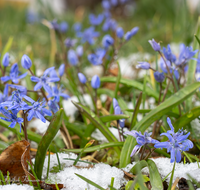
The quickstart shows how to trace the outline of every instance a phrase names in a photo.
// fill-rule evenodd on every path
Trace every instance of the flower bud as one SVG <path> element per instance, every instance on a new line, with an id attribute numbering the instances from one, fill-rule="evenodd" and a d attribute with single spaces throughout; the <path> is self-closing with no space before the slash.
<path id="1" fill-rule="evenodd" d="M 153 39 L 151 40 L 149 40 L 149 42 L 154 50 L 156 51 L 160 51 L 161 48 L 159 43 L 158 43 Z"/>
<path id="2" fill-rule="evenodd" d="M 118 27 L 116 31 L 117 37 L 119 38 L 123 38 L 124 32 L 123 28 L 119 27 Z"/>
<path id="3" fill-rule="evenodd" d="M 92 78 L 91 83 L 92 88 L 96 89 L 100 87 L 100 78 L 96 75 L 95 74 Z"/>
<path id="4" fill-rule="evenodd" d="M 154 71 L 154 76 L 156 81 L 161 83 L 162 82 L 164 81 L 165 77 L 164 73 L 163 72 L 161 73 L 157 71 L 155 73 Z"/>
<path id="5" fill-rule="evenodd" d="M 78 77 L 80 82 L 83 84 L 84 84 L 88 81 L 87 80 L 84 74 L 80 73 L 78 73 Z"/>
<path id="6" fill-rule="evenodd" d="M 150 64 L 147 62 L 137 62 L 140 64 L 136 66 L 137 70 L 139 68 L 147 70 L 150 68 Z"/>
<path id="7" fill-rule="evenodd" d="M 65 64 L 64 63 L 60 65 L 59 69 L 59 73 L 60 77 L 63 76 L 63 75 L 65 71 Z"/>
<path id="8" fill-rule="evenodd" d="M 25 54 L 22 56 L 21 63 L 22 67 L 26 69 L 28 69 L 32 66 L 32 62 L 30 58 L 26 55 Z"/>
<path id="9" fill-rule="evenodd" d="M 7 67 L 9 64 L 9 54 L 7 52 L 3 57 L 2 63 L 4 67 Z"/>

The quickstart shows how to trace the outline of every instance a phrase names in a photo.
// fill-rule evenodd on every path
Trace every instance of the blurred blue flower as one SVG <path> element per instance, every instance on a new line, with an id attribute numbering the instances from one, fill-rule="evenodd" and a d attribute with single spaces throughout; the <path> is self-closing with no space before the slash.
<path id="1" fill-rule="evenodd" d="M 28 56 L 24 54 L 21 59 L 21 64 L 23 68 L 28 69 L 32 66 L 32 61 L 31 60 Z"/>
<path id="2" fill-rule="evenodd" d="M 158 43 L 153 39 L 148 41 L 152 47 L 155 51 L 160 51 L 161 48 L 159 43 Z"/>
<path id="3" fill-rule="evenodd" d="M 46 121 L 46 119 L 44 117 L 45 115 L 50 116 L 52 115 L 50 111 L 51 110 L 49 110 L 45 108 L 47 106 L 45 105 L 46 103 L 45 101 L 39 102 L 40 101 L 35 101 L 29 97 L 27 96 L 23 97 L 29 102 L 32 104 L 29 109 L 27 119 L 28 121 L 32 120 L 33 117 L 40 119 L 41 121 L 45 123 Z"/>
<path id="4" fill-rule="evenodd" d="M 59 110 L 59 106 L 55 100 L 54 98 L 53 100 L 49 100 L 48 103 L 48 105 L 50 109 L 53 113 L 55 113 Z"/>
<path id="5" fill-rule="evenodd" d="M 64 21 L 60 23 L 59 27 L 59 31 L 62 33 L 66 33 L 68 29 L 68 25 L 67 22 Z"/>
<path id="6" fill-rule="evenodd" d="M 57 103 L 58 102 L 60 101 L 60 97 L 64 97 L 62 98 L 66 99 L 70 98 L 70 96 L 64 93 L 63 92 L 62 85 L 58 90 L 57 86 L 53 86 L 55 87 L 52 87 L 52 93 L 48 95 L 48 99 L 50 97 L 54 97 L 54 99 Z"/>
<path id="7" fill-rule="evenodd" d="M 88 59 L 90 62 L 91 63 L 94 65 L 98 65 L 102 64 L 103 60 L 103 56 L 104 57 L 106 53 L 105 49 L 98 48 L 95 53 L 96 54 L 90 54 L 88 55 Z"/>
<path id="8" fill-rule="evenodd" d="M 93 26 L 89 28 L 88 28 L 82 32 L 78 32 L 77 34 L 78 35 L 76 36 L 81 38 L 81 42 L 83 43 L 87 42 L 91 45 L 92 44 L 94 44 L 94 38 L 98 37 L 99 36 L 99 32 L 96 32 L 94 27 Z"/>
<path id="9" fill-rule="evenodd" d="M 64 75 L 65 69 L 65 64 L 64 63 L 60 65 L 59 70 L 59 75 L 60 77 Z"/>
<path id="10" fill-rule="evenodd" d="M 114 113 L 115 115 L 119 115 L 123 113 L 122 112 L 117 100 L 114 98 L 113 99 L 113 103 Z"/>
<path id="11" fill-rule="evenodd" d="M 187 139 L 190 134 L 190 132 L 186 134 L 187 133 L 183 130 L 180 130 L 176 133 L 174 133 L 174 128 L 171 122 L 170 118 L 167 118 L 168 125 L 170 126 L 171 130 L 167 131 L 167 133 L 162 133 L 161 136 L 164 135 L 168 137 L 169 141 L 165 142 L 160 142 L 155 144 L 154 147 L 157 148 L 166 148 L 168 153 L 170 152 L 171 154 L 171 158 L 170 162 L 172 163 L 176 161 L 176 162 L 180 162 L 181 160 L 181 152 L 183 151 L 187 151 L 191 148 L 193 147 L 193 143 L 189 140 Z"/>
<path id="12" fill-rule="evenodd" d="M 114 44 L 114 40 L 111 36 L 107 34 L 107 35 L 104 36 L 102 40 L 102 43 L 103 47 L 107 49 L 108 47 L 113 45 Z"/>
<path id="13" fill-rule="evenodd" d="M 60 79 L 57 77 L 48 77 L 49 73 L 53 70 L 55 69 L 55 67 L 51 67 L 47 69 L 46 69 L 43 74 L 40 78 L 35 76 L 31 76 L 31 81 L 36 82 L 38 83 L 34 86 L 34 90 L 36 91 L 42 88 L 43 87 L 47 93 L 48 92 L 49 94 L 53 93 L 51 91 L 50 85 L 49 87 L 48 83 L 53 82 L 58 82 Z"/>
<path id="14" fill-rule="evenodd" d="M 111 6 L 109 1 L 107 0 L 103 0 L 102 3 L 102 5 L 103 9 L 107 10 L 110 9 Z"/>
<path id="15" fill-rule="evenodd" d="M 104 23 L 102 27 L 103 32 L 104 31 L 106 31 L 110 30 L 115 31 L 117 27 L 117 23 L 114 19 L 108 18 L 107 18 Z"/>
<path id="16" fill-rule="evenodd" d="M 79 45 L 76 49 L 76 52 L 79 58 L 80 57 L 83 55 L 83 46 Z"/>
<path id="17" fill-rule="evenodd" d="M 131 31 L 128 31 L 125 35 L 124 37 L 126 41 L 129 41 L 131 39 L 132 35 Z"/>
<path id="18" fill-rule="evenodd" d="M 157 72 L 154 72 L 154 77 L 156 81 L 162 83 L 164 81 L 165 77 L 164 73 L 162 72 L 161 74 L 159 71 L 155 71 Z"/>
<path id="19" fill-rule="evenodd" d="M 99 79 L 98 75 L 94 75 L 91 80 L 91 84 L 92 88 L 96 89 L 100 87 L 100 77 Z"/>
<path id="20" fill-rule="evenodd" d="M 69 48 L 74 47 L 75 43 L 76 45 L 77 39 L 72 39 L 68 38 L 66 39 L 65 39 L 64 43 L 67 48 Z"/>
<path id="21" fill-rule="evenodd" d="M 110 2 L 112 6 L 116 6 L 118 4 L 118 0 L 110 0 Z"/>
<path id="22" fill-rule="evenodd" d="M 82 25 L 79 23 L 75 23 L 73 26 L 74 31 L 76 32 L 80 32 L 82 28 Z"/>
<path id="23" fill-rule="evenodd" d="M 18 83 L 20 81 L 18 80 L 24 78 L 27 74 L 28 73 L 21 74 L 23 75 L 17 76 L 19 75 L 18 64 L 16 63 L 12 65 L 10 72 L 10 76 L 7 76 L 1 77 L 1 80 L 4 82 L 6 82 L 10 80 L 14 83 Z"/>
<path id="24" fill-rule="evenodd" d="M 120 119 L 119 122 L 120 127 L 123 128 L 125 127 L 125 119 Z"/>
<path id="25" fill-rule="evenodd" d="M 176 56 L 172 53 L 169 43 L 167 47 L 168 48 L 163 47 L 163 53 L 166 59 L 171 62 L 175 62 L 176 60 Z"/>
<path id="26" fill-rule="evenodd" d="M 75 51 L 71 49 L 68 51 L 68 60 L 71 65 L 77 65 L 78 63 L 78 58 Z"/>
<path id="27" fill-rule="evenodd" d="M 104 15 L 103 14 L 99 14 L 98 16 L 93 15 L 95 14 L 90 14 L 89 16 L 90 24 L 93 25 L 100 25 L 102 22 L 104 18 Z"/>
<path id="28" fill-rule="evenodd" d="M 116 31 L 116 34 L 118 38 L 123 38 L 124 34 L 124 31 L 122 27 L 118 27 Z"/>
<path id="29" fill-rule="evenodd" d="M 14 113 L 9 111 L 2 107 L 0 107 L 0 112 L 6 117 L 0 117 L 0 119 L 5 120 L 3 121 L 11 122 L 11 125 L 10 123 L 9 127 L 14 128 L 17 123 L 20 125 L 20 133 L 21 131 L 21 123 L 23 123 L 23 118 L 19 118 L 17 117 L 17 113 Z"/>
<path id="30" fill-rule="evenodd" d="M 80 82 L 83 84 L 84 84 L 88 81 L 87 80 L 84 74 L 80 73 L 78 73 L 78 77 Z"/>
<path id="31" fill-rule="evenodd" d="M 56 31 L 60 30 L 59 29 L 59 25 L 56 19 L 54 19 L 54 20 L 50 22 L 52 26 L 52 28 Z"/>
<path id="32" fill-rule="evenodd" d="M 133 136 L 135 138 L 136 138 L 137 143 L 138 143 L 134 148 L 131 154 L 131 157 L 143 146 L 151 143 L 154 144 L 158 143 L 159 141 L 156 140 L 151 138 L 152 137 L 150 137 L 152 133 L 150 133 L 144 132 L 144 135 L 141 134 L 141 132 L 137 132 L 136 130 L 131 130 L 133 131 L 128 131 L 123 134 L 125 134 Z"/>
<path id="33" fill-rule="evenodd" d="M 2 63 L 4 67 L 7 67 L 9 64 L 9 53 L 5 53 L 4 57 L 3 55 Z"/>
<path id="34" fill-rule="evenodd" d="M 150 69 L 150 64 L 147 62 L 139 62 L 138 61 L 139 65 L 136 65 L 137 70 L 138 68 L 147 70 Z"/>

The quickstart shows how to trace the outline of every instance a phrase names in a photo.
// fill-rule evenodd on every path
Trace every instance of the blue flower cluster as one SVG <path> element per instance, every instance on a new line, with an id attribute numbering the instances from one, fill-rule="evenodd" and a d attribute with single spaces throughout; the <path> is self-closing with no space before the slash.
<path id="1" fill-rule="evenodd" d="M 191 148 L 193 148 L 193 143 L 189 140 L 187 139 L 190 134 L 190 132 L 186 134 L 187 133 L 183 130 L 179 130 L 179 131 L 175 133 L 174 130 L 174 128 L 171 122 L 170 118 L 167 118 L 167 122 L 171 129 L 172 130 L 168 130 L 166 133 L 162 133 L 161 136 L 165 136 L 168 137 L 169 141 L 165 142 L 160 142 L 156 140 L 151 138 L 151 133 L 149 133 L 145 132 L 143 136 L 141 133 L 134 130 L 126 132 L 125 134 L 133 136 L 136 140 L 138 144 L 135 146 L 131 154 L 132 157 L 142 146 L 149 144 L 155 144 L 154 147 L 157 148 L 166 148 L 168 153 L 172 154 L 171 155 L 171 159 L 170 162 L 172 163 L 176 161 L 176 162 L 180 162 L 181 160 L 181 152 L 183 151 L 187 151 Z"/>

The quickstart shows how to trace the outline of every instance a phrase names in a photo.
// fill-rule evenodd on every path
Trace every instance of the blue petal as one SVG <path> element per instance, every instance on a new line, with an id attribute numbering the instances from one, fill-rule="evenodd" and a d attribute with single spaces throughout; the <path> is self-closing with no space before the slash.
<path id="1" fill-rule="evenodd" d="M 28 121 L 32 120 L 33 116 L 35 115 L 35 111 L 33 109 L 29 111 L 28 114 L 27 119 Z"/>
<path id="2" fill-rule="evenodd" d="M 35 112 L 37 116 L 42 122 L 46 123 L 46 119 L 38 112 L 40 111 L 37 111 Z"/>
<path id="3" fill-rule="evenodd" d="M 6 82 L 11 79 L 10 76 L 3 76 L 5 77 L 1 77 L 1 80 L 4 82 Z"/>
<path id="4" fill-rule="evenodd" d="M 32 76 L 30 77 L 31 81 L 35 82 L 39 82 L 40 80 L 41 79 L 35 76 Z"/>
<path id="5" fill-rule="evenodd" d="M 42 88 L 42 84 L 43 83 L 39 82 L 34 86 L 34 91 L 36 91 Z"/>
<path id="6" fill-rule="evenodd" d="M 15 121 L 13 121 L 9 126 L 9 127 L 14 128 L 17 122 Z"/>
<path id="7" fill-rule="evenodd" d="M 171 158 L 170 162 L 172 163 L 175 162 L 175 150 L 176 149 L 172 148 L 171 153 Z"/>
<path id="8" fill-rule="evenodd" d="M 177 163 L 181 161 L 181 152 L 180 151 L 176 149 L 176 161 Z"/>
<path id="9" fill-rule="evenodd" d="M 141 146 L 140 145 L 136 145 L 133 150 L 131 154 L 131 157 L 136 153 L 138 149 L 140 149 Z"/>

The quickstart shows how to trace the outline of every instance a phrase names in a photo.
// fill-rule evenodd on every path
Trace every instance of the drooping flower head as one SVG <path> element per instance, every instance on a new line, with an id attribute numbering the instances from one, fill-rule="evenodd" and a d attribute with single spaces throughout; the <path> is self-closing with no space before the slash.
<path id="1" fill-rule="evenodd" d="M 176 162 L 180 162 L 181 160 L 181 152 L 183 151 L 187 151 L 191 148 L 193 147 L 193 143 L 189 140 L 187 139 L 190 134 L 190 132 L 186 134 L 187 133 L 183 130 L 179 130 L 179 131 L 175 133 L 174 130 L 174 128 L 171 122 L 170 118 L 167 118 L 168 125 L 169 125 L 171 130 L 169 130 L 165 133 L 162 133 L 161 136 L 164 135 L 168 137 L 169 141 L 165 142 L 160 142 L 155 144 L 154 147 L 157 148 L 166 148 L 168 153 L 170 152 L 171 156 L 171 158 L 170 162 L 172 163 L 176 161 Z"/>
<path id="2" fill-rule="evenodd" d="M 114 40 L 111 36 L 107 34 L 107 35 L 104 36 L 102 40 L 102 43 L 103 47 L 107 49 L 108 47 L 113 45 L 114 44 Z"/>
<path id="3" fill-rule="evenodd" d="M 150 69 L 150 64 L 147 62 L 137 62 L 140 63 L 136 66 L 137 70 L 138 68 L 147 70 Z"/>
<path id="4" fill-rule="evenodd" d="M 164 73 L 162 72 L 160 73 L 159 71 L 155 71 L 157 72 L 154 72 L 154 77 L 158 83 L 159 82 L 162 83 L 164 81 L 165 77 Z"/>
<path id="5" fill-rule="evenodd" d="M 5 53 L 4 57 L 3 55 L 2 63 L 4 67 L 7 67 L 9 64 L 9 53 Z"/>
<path id="6" fill-rule="evenodd" d="M 92 88 L 97 89 L 100 87 L 100 77 L 99 79 L 98 75 L 94 75 L 91 80 L 91 84 Z"/>
<path id="7" fill-rule="evenodd" d="M 88 55 L 88 59 L 90 62 L 91 63 L 94 65 L 99 65 L 103 63 L 103 57 L 104 57 L 106 53 L 105 49 L 102 49 L 100 48 L 96 50 L 95 54 L 90 54 Z"/>
<path id="8" fill-rule="evenodd" d="M 30 58 L 26 55 L 25 54 L 22 56 L 21 63 L 22 67 L 26 69 L 28 69 L 32 66 L 32 62 Z"/>
<path id="9" fill-rule="evenodd" d="M 122 27 L 118 27 L 116 31 L 116 34 L 118 38 L 123 38 L 124 34 L 124 31 Z"/>
<path id="10" fill-rule="evenodd" d="M 156 51 L 160 51 L 161 48 L 159 43 L 158 43 L 153 39 L 151 40 L 149 40 L 150 45 L 151 45 L 155 52 Z"/>

